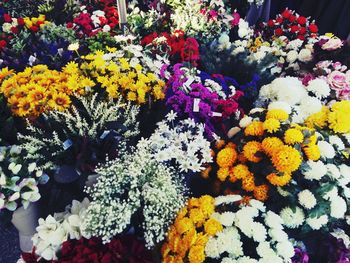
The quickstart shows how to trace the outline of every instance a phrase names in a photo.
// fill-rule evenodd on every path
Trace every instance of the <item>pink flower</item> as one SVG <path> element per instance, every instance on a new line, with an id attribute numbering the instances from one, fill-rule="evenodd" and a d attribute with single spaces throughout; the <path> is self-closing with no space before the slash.
<path id="1" fill-rule="evenodd" d="M 346 85 L 346 75 L 343 73 L 339 71 L 334 71 L 330 73 L 327 78 L 328 82 L 331 86 L 332 88 L 337 90 L 339 89 L 343 89 Z"/>
<path id="2" fill-rule="evenodd" d="M 341 39 L 337 38 L 330 38 L 328 41 L 323 44 L 322 44 L 321 48 L 324 50 L 326 50 L 330 51 L 338 49 L 343 46 L 343 43 Z"/>
<path id="3" fill-rule="evenodd" d="M 240 16 L 238 12 L 235 12 L 231 15 L 233 16 L 233 20 L 231 22 L 232 27 L 233 27 L 238 25 L 240 20 Z"/>
<path id="4" fill-rule="evenodd" d="M 211 10 L 209 11 L 210 19 L 214 19 L 215 20 L 218 16 L 218 12 L 214 10 Z"/>
<path id="5" fill-rule="evenodd" d="M 350 85 L 350 70 L 348 70 L 345 74 L 345 81 L 349 87 Z"/>
<path id="6" fill-rule="evenodd" d="M 340 91 L 339 95 L 340 99 L 346 100 L 350 100 L 350 86 L 345 86 L 345 88 Z"/>

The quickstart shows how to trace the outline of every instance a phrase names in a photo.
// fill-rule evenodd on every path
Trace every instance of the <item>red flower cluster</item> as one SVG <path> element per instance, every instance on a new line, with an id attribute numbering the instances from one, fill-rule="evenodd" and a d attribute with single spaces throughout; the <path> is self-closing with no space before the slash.
<path id="1" fill-rule="evenodd" d="M 109 244 L 103 244 L 101 240 L 97 238 L 74 240 L 69 240 L 63 243 L 62 248 L 58 255 L 58 260 L 50 261 L 53 263 L 68 263 L 72 262 L 81 263 L 85 262 L 96 263 L 152 263 L 152 253 L 145 248 L 144 242 L 140 241 L 135 236 L 127 235 L 119 238 L 115 238 Z M 26 253 L 22 255 L 23 260 L 27 263 L 45 262 L 43 260 L 38 258 L 33 251 L 33 253 Z"/>
<path id="2" fill-rule="evenodd" d="M 153 45 L 153 52 L 165 52 L 169 55 L 171 60 L 176 63 L 177 62 L 190 62 L 194 65 L 196 65 L 200 59 L 199 49 L 199 45 L 196 39 L 191 37 L 187 38 L 185 37 L 184 32 L 180 30 L 177 30 L 171 34 L 165 32 L 159 33 L 154 32 L 149 35 L 145 36 L 141 41 L 141 45 L 145 46 L 149 45 Z M 164 37 L 164 41 L 156 41 L 159 40 Z"/>
<path id="3" fill-rule="evenodd" d="M 4 24 L 10 25 L 9 26 L 9 31 L 7 32 L 3 31 L 0 35 L 0 51 L 7 47 L 8 44 L 11 39 L 23 29 L 25 24 L 23 18 L 18 18 L 17 20 L 13 19 L 10 15 L 5 13 L 1 16 L 0 17 L 0 28 L 4 29 Z"/>
<path id="4" fill-rule="evenodd" d="M 280 36 L 286 36 L 290 41 L 296 39 L 304 40 L 308 38 L 313 38 L 317 37 L 318 28 L 316 24 L 311 22 L 305 17 L 297 14 L 290 10 L 286 9 L 273 20 L 270 20 L 266 23 L 261 26 L 263 27 L 259 29 L 265 39 L 268 39 L 275 36 L 279 37 Z"/>
<path id="5" fill-rule="evenodd" d="M 73 28 L 77 32 L 77 36 L 80 37 L 88 36 L 90 37 L 95 35 L 99 32 L 104 31 L 108 32 L 112 31 L 116 27 L 117 27 L 119 23 L 118 16 L 118 12 L 117 8 L 113 5 L 111 1 L 101 1 L 100 3 L 102 6 L 101 11 L 103 11 L 105 15 L 94 14 L 94 10 L 87 5 L 86 11 L 81 12 L 78 16 L 74 18 L 72 22 L 67 22 L 67 28 Z"/>

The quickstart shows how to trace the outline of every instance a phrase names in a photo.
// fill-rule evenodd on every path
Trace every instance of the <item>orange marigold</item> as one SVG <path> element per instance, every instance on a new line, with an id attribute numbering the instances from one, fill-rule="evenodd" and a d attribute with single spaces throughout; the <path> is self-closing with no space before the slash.
<path id="1" fill-rule="evenodd" d="M 257 162 L 261 161 L 261 157 L 256 156 L 258 152 L 262 152 L 262 147 L 260 142 L 255 141 L 251 141 L 247 143 L 246 143 L 243 148 L 243 153 L 244 155 L 249 161 L 257 163 Z"/>
<path id="2" fill-rule="evenodd" d="M 307 146 L 303 147 L 303 150 L 308 159 L 313 161 L 317 161 L 321 156 L 320 150 L 318 146 L 315 144 L 308 144 Z"/>
<path id="3" fill-rule="evenodd" d="M 204 246 L 197 245 L 192 247 L 191 248 L 188 255 L 189 263 L 201 263 L 205 261 L 205 257 Z"/>
<path id="4" fill-rule="evenodd" d="M 237 158 L 237 153 L 235 149 L 231 147 L 225 147 L 224 149 L 220 150 L 218 154 L 217 155 L 216 161 L 220 168 L 221 167 L 229 167 L 233 165 Z"/>
<path id="5" fill-rule="evenodd" d="M 272 173 L 267 176 L 267 179 L 272 185 L 281 187 L 286 185 L 290 182 L 292 178 L 291 173 L 285 173 L 281 176 L 280 176 L 275 173 Z"/>
<path id="6" fill-rule="evenodd" d="M 260 121 L 254 121 L 246 127 L 244 132 L 246 136 L 262 136 L 264 133 L 263 123 Z"/>
<path id="7" fill-rule="evenodd" d="M 302 158 L 298 150 L 295 149 L 289 146 L 284 145 L 279 148 L 279 150 L 274 153 L 272 157 L 272 162 L 276 169 L 281 172 L 291 172 L 295 171 L 300 167 L 302 160 Z"/>
<path id="8" fill-rule="evenodd" d="M 238 164 L 232 168 L 232 174 L 238 179 L 243 179 L 249 176 L 251 176 L 251 172 L 250 172 L 248 167 L 246 165 L 242 164 Z"/>
<path id="9" fill-rule="evenodd" d="M 263 140 L 261 145 L 263 150 L 268 156 L 272 156 L 280 147 L 284 145 L 284 144 L 281 139 L 280 139 L 277 137 L 268 137 Z"/>
<path id="10" fill-rule="evenodd" d="M 245 191 L 250 192 L 252 192 L 254 190 L 255 186 L 254 176 L 252 175 L 247 177 L 246 177 L 242 179 L 242 187 Z"/>
<path id="11" fill-rule="evenodd" d="M 268 193 L 269 189 L 268 185 L 267 185 L 263 184 L 265 185 L 256 186 L 253 191 L 254 196 L 257 200 L 262 201 L 266 201 L 268 197 Z"/>
<path id="12" fill-rule="evenodd" d="M 229 175 L 229 168 L 227 167 L 223 168 L 218 169 L 217 174 L 217 178 L 222 182 L 224 182 Z"/>

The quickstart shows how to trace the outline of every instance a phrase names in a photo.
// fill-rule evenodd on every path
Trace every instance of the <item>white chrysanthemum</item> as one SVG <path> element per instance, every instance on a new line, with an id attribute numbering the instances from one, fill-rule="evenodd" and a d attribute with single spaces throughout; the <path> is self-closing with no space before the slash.
<path id="1" fill-rule="evenodd" d="M 251 122 L 252 124 L 252 117 L 248 116 L 245 116 L 240 120 L 239 125 L 242 129 L 243 128 L 247 127 Z"/>
<path id="2" fill-rule="evenodd" d="M 282 227 L 283 222 L 282 218 L 278 215 L 275 213 L 271 211 L 268 211 L 266 214 L 264 221 L 265 221 L 265 224 L 271 228 L 278 229 L 283 229 L 283 225 Z"/>
<path id="3" fill-rule="evenodd" d="M 251 258 L 247 256 L 245 256 L 240 258 L 237 260 L 233 262 L 236 263 L 257 263 L 260 262 L 255 259 Z"/>
<path id="4" fill-rule="evenodd" d="M 299 106 L 293 106 L 292 109 L 291 122 L 294 123 L 304 123 L 305 120 L 308 116 L 304 114 L 304 113 Z"/>
<path id="5" fill-rule="evenodd" d="M 335 151 L 332 145 L 325 141 L 319 141 L 317 145 L 319 147 L 321 155 L 321 157 L 325 158 L 330 159 L 334 158 L 335 154 Z"/>
<path id="6" fill-rule="evenodd" d="M 322 110 L 322 104 L 320 100 L 314 97 L 306 96 L 308 97 L 303 98 L 301 101 L 299 106 L 302 113 L 305 117 L 307 117 Z"/>
<path id="7" fill-rule="evenodd" d="M 315 161 L 307 161 L 306 165 L 309 167 L 304 171 L 302 172 L 306 180 L 320 180 L 327 172 L 327 168 L 325 164 L 321 161 L 313 162 Z"/>
<path id="8" fill-rule="evenodd" d="M 296 61 L 298 57 L 298 52 L 294 50 L 292 50 L 288 52 L 287 55 L 287 59 L 286 57 L 287 62 L 292 63 Z"/>
<path id="9" fill-rule="evenodd" d="M 312 52 L 308 49 L 303 49 L 299 52 L 298 56 L 298 60 L 302 61 L 303 62 L 307 62 L 312 60 L 313 56 L 312 57 Z"/>
<path id="10" fill-rule="evenodd" d="M 314 94 L 317 98 L 321 99 L 326 97 L 329 96 L 330 92 L 330 88 L 327 82 L 324 80 L 320 78 L 316 78 L 318 79 L 314 79 L 309 82 L 307 87 L 306 87 L 308 91 Z"/>
<path id="11" fill-rule="evenodd" d="M 312 217 L 306 219 L 306 223 L 314 230 L 319 230 L 320 228 L 328 223 L 328 217 L 327 215 L 323 215 L 319 217 L 310 218 Z"/>
<path id="12" fill-rule="evenodd" d="M 345 164 L 341 164 L 339 167 L 341 176 L 342 178 L 338 180 L 339 184 L 345 186 L 350 183 L 350 168 L 349 166 Z"/>
<path id="13" fill-rule="evenodd" d="M 293 257 L 295 253 L 294 248 L 291 242 L 287 241 L 285 242 L 281 242 L 277 243 L 276 248 L 279 255 L 280 256 L 284 258 L 285 260 L 289 260 Z"/>
<path id="14" fill-rule="evenodd" d="M 261 242 L 265 241 L 267 236 L 267 232 L 265 226 L 262 224 L 258 222 L 254 222 L 252 225 L 252 227 L 253 239 L 257 242 Z"/>
<path id="15" fill-rule="evenodd" d="M 326 166 L 328 171 L 327 173 L 331 178 L 336 179 L 340 178 L 341 175 L 339 170 L 337 166 L 333 164 L 327 164 Z"/>
<path id="16" fill-rule="evenodd" d="M 336 197 L 331 199 L 331 211 L 330 216 L 339 219 L 345 218 L 344 217 L 347 210 L 347 205 L 345 200 L 339 196 Z"/>
<path id="17" fill-rule="evenodd" d="M 235 213 L 231 212 L 225 212 L 221 214 L 215 213 L 213 216 L 213 218 L 217 219 L 223 226 L 232 226 L 235 219 Z"/>
<path id="18" fill-rule="evenodd" d="M 260 97 L 264 100 L 273 99 L 276 95 L 276 93 L 271 84 L 267 85 L 262 86 L 259 92 L 259 97 Z"/>
<path id="19" fill-rule="evenodd" d="M 307 93 L 302 83 L 298 78 L 292 77 L 285 77 L 283 78 L 278 78 L 273 81 L 270 85 L 272 86 L 272 90 L 276 93 L 276 100 L 283 101 L 289 103 L 290 105 L 294 105 L 300 103 L 301 100 L 307 96 Z"/>
<path id="20" fill-rule="evenodd" d="M 305 217 L 304 213 L 302 209 L 298 207 L 295 208 L 295 213 L 290 207 L 286 207 L 280 211 L 280 216 L 284 222 L 284 225 L 288 227 L 289 228 L 296 228 L 302 225 L 304 221 Z"/>
<path id="21" fill-rule="evenodd" d="M 291 112 L 291 107 L 288 103 L 281 101 L 273 101 L 275 102 L 271 102 L 268 107 L 268 110 L 277 109 L 281 109 L 288 113 L 289 115 Z"/>
<path id="22" fill-rule="evenodd" d="M 306 190 L 301 191 L 298 195 L 298 200 L 301 205 L 307 209 L 311 209 L 316 206 L 317 201 L 315 197 L 312 192 L 306 189 Z"/>
<path id="23" fill-rule="evenodd" d="M 279 229 L 270 229 L 269 231 L 269 235 L 272 239 L 273 241 L 282 242 L 288 241 L 288 235 L 283 230 Z"/>
<path id="24" fill-rule="evenodd" d="M 346 247 L 349 247 L 350 245 L 350 237 L 346 234 L 344 230 L 338 228 L 334 230 L 331 234 L 332 235 L 338 239 L 342 239 L 343 240 Z"/>
<path id="25" fill-rule="evenodd" d="M 265 257 L 269 257 L 274 256 L 276 255 L 275 251 L 271 248 L 270 242 L 264 241 L 266 242 L 260 242 L 257 247 L 257 249 L 256 249 L 259 256 L 263 258 Z"/>
<path id="26" fill-rule="evenodd" d="M 345 149 L 345 146 L 343 142 L 339 137 L 335 135 L 331 135 L 330 137 L 329 135 L 329 143 L 334 146 L 335 146 L 335 148 L 339 151 L 341 151 Z"/>
<path id="27" fill-rule="evenodd" d="M 294 50 L 298 49 L 303 45 L 303 41 L 299 39 L 294 39 L 296 40 L 289 41 L 286 47 L 287 50 Z"/>
<path id="28" fill-rule="evenodd" d="M 218 243 L 216 238 L 211 237 L 206 244 L 205 249 L 205 253 L 207 257 L 214 258 L 219 258 L 220 254 Z"/>

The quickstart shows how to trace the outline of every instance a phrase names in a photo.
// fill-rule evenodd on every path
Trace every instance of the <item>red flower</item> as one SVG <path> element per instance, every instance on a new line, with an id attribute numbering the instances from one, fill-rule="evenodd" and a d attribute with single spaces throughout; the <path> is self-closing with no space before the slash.
<path id="1" fill-rule="evenodd" d="M 309 30 L 313 33 L 317 33 L 318 32 L 318 28 L 316 24 L 312 23 L 314 24 L 312 24 L 309 26 Z"/>
<path id="2" fill-rule="evenodd" d="M 19 32 L 18 28 L 16 27 L 11 27 L 11 32 L 14 34 L 18 34 Z"/>
<path id="3" fill-rule="evenodd" d="M 283 19 L 284 20 L 282 17 L 277 17 L 276 20 L 277 23 L 279 24 L 283 23 Z"/>
<path id="4" fill-rule="evenodd" d="M 305 27 L 300 27 L 299 32 L 300 35 L 305 35 L 307 30 Z"/>
<path id="5" fill-rule="evenodd" d="M 9 23 L 12 22 L 12 18 L 11 17 L 9 14 L 4 14 L 3 17 L 5 22 Z"/>
<path id="6" fill-rule="evenodd" d="M 31 25 L 30 30 L 34 32 L 38 32 L 39 31 L 39 27 L 37 26 L 32 26 Z"/>
<path id="7" fill-rule="evenodd" d="M 299 26 L 295 25 L 294 25 L 290 27 L 291 32 L 294 33 L 300 30 Z"/>
<path id="8" fill-rule="evenodd" d="M 66 25 L 67 28 L 69 29 L 73 28 L 74 24 L 72 22 L 68 22 Z"/>
<path id="9" fill-rule="evenodd" d="M 195 66 L 197 65 L 197 61 L 200 59 L 199 50 L 199 45 L 196 39 L 191 37 L 187 39 L 182 50 L 181 51 L 181 57 L 183 61 L 187 61 L 192 62 Z"/>
<path id="10" fill-rule="evenodd" d="M 272 20 L 269 20 L 267 23 L 267 24 L 269 27 L 273 27 L 275 24 L 276 23 Z"/>
<path id="11" fill-rule="evenodd" d="M 296 16 L 292 15 L 290 15 L 288 19 L 289 19 L 289 21 L 293 23 L 294 22 L 296 21 Z"/>
<path id="12" fill-rule="evenodd" d="M 5 40 L 0 40 L 0 50 L 6 47 L 7 43 Z"/>
<path id="13" fill-rule="evenodd" d="M 298 35 L 297 38 L 301 40 L 305 40 L 305 36 L 303 35 Z"/>
<path id="14" fill-rule="evenodd" d="M 23 26 L 24 24 L 24 19 L 22 18 L 18 18 L 17 21 L 18 25 L 19 25 Z"/>
<path id="15" fill-rule="evenodd" d="M 286 9 L 285 9 L 281 15 L 285 18 L 288 19 L 292 14 L 292 12 L 290 10 Z"/>
<path id="16" fill-rule="evenodd" d="M 275 28 L 275 35 L 279 36 L 283 35 L 283 30 L 281 28 L 277 28 L 276 30 Z"/>
<path id="17" fill-rule="evenodd" d="M 301 16 L 297 18 L 297 23 L 301 25 L 305 25 L 307 20 L 304 16 Z"/>

